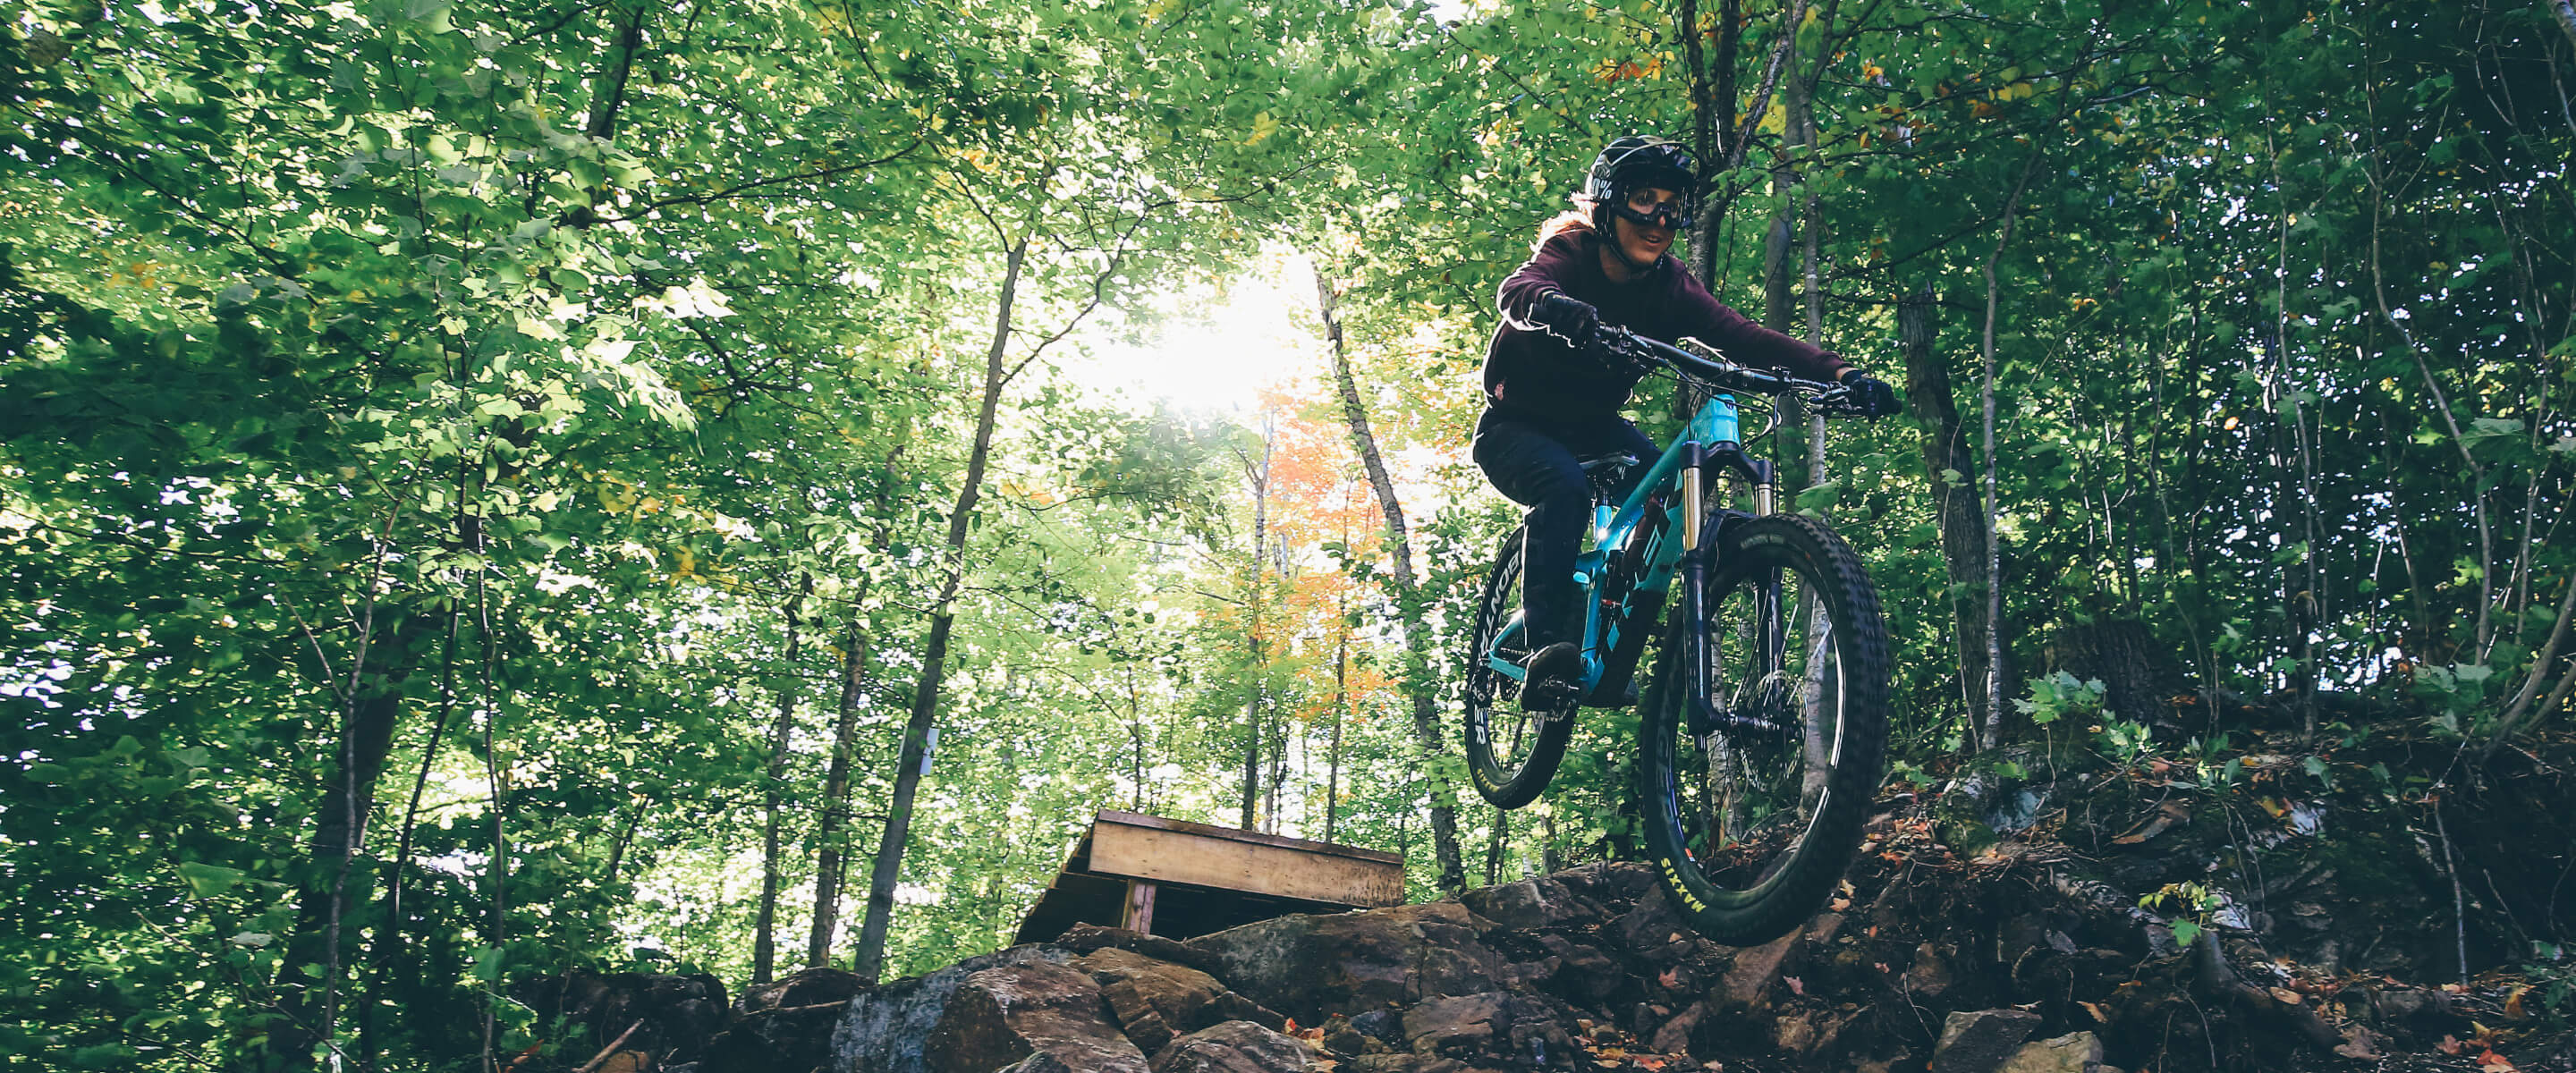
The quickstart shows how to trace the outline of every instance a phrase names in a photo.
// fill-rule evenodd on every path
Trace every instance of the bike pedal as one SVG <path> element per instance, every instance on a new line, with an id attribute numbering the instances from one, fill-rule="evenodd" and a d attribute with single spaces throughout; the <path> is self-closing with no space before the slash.
<path id="1" fill-rule="evenodd" d="M 1540 712 L 1546 719 L 1555 720 L 1571 718 L 1580 698 L 1580 688 L 1573 683 L 1560 681 L 1542 683 L 1529 687 L 1522 698 L 1522 705 L 1525 710 Z"/>

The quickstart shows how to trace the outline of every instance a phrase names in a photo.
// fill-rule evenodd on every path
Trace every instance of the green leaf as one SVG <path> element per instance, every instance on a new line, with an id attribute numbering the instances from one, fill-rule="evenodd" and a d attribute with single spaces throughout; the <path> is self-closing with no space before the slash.
<path id="1" fill-rule="evenodd" d="M 197 897 L 208 898 L 219 896 L 247 878 L 247 873 L 241 870 L 195 862 L 180 862 L 176 867 Z"/>

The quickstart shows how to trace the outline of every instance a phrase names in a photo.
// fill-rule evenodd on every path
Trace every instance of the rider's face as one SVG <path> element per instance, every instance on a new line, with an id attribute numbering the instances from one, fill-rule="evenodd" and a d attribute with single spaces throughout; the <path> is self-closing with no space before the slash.
<path id="1" fill-rule="evenodd" d="M 1660 257 L 1671 246 L 1675 233 L 1671 227 L 1638 224 L 1622 216 L 1613 215 L 1613 225 L 1617 240 L 1630 261 L 1639 264 L 1649 263 Z M 1682 196 L 1676 191 L 1660 188 L 1644 188 L 1632 192 L 1628 199 L 1628 208 L 1651 217 L 1659 214 L 1664 220 L 1677 217 Z"/>

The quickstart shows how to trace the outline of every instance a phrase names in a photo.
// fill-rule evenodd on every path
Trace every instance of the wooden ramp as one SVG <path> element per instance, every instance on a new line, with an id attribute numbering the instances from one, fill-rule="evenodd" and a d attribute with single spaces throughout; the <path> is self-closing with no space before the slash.
<path id="1" fill-rule="evenodd" d="M 1063 869 L 1023 921 L 1014 944 L 1049 941 L 1080 923 L 1120 927 L 1173 938 L 1186 938 L 1291 913 L 1333 912 L 1398 905 L 1403 901 L 1403 857 L 1395 854 L 1117 811 L 1102 811 L 1076 846 Z"/>

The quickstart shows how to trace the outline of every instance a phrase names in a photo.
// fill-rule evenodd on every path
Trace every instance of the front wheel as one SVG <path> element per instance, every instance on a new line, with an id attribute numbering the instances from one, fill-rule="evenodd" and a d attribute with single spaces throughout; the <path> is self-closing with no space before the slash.
<path id="1" fill-rule="evenodd" d="M 1520 619 L 1525 561 L 1525 530 L 1518 530 L 1505 539 L 1488 579 L 1465 657 L 1465 751 L 1471 778 L 1481 797 L 1499 808 L 1514 809 L 1531 802 L 1542 792 L 1559 765 L 1572 728 L 1571 710 L 1547 713 L 1522 706 L 1522 679 L 1504 671 L 1495 664 L 1525 665 L 1530 653 Z"/>
<path id="2" fill-rule="evenodd" d="M 1724 944 L 1750 946 L 1785 935 L 1822 907 L 1853 858 L 1883 769 L 1889 670 L 1888 645 L 1874 587 L 1851 547 L 1824 526 L 1803 516 L 1772 515 L 1730 526 L 1701 552 L 1710 562 L 1696 607 L 1706 629 L 1694 636 L 1687 590 L 1666 631 L 1643 711 L 1639 797 L 1648 850 L 1667 894 L 1695 929 Z"/>

